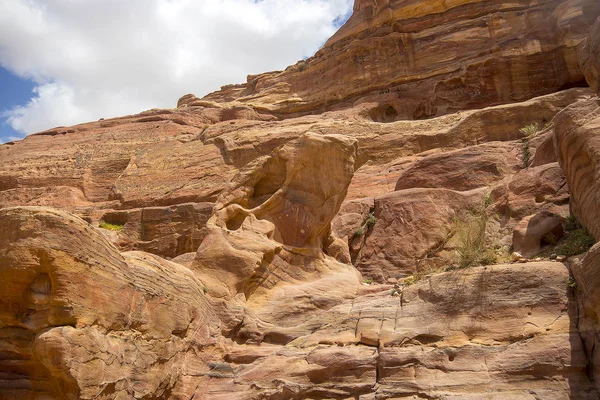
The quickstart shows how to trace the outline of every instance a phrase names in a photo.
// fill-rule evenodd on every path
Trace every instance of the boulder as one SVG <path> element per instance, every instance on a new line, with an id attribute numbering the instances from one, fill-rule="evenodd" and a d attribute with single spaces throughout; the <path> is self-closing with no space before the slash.
<path id="1" fill-rule="evenodd" d="M 526 257 L 531 257 L 537 255 L 544 244 L 555 244 L 564 234 L 563 229 L 563 225 L 565 218 L 559 215 L 556 215 L 546 210 L 542 210 L 534 215 L 523 218 L 516 226 L 513 233 L 513 247 L 515 251 Z"/>
<path id="2" fill-rule="evenodd" d="M 580 53 L 580 64 L 586 79 L 590 87 L 595 93 L 600 94 L 600 18 L 598 18 L 592 26 L 589 35 L 586 40 L 582 45 Z"/>
<path id="3" fill-rule="evenodd" d="M 400 175 L 396 184 L 395 190 L 400 190 L 414 188 L 441 188 L 459 191 L 465 191 L 487 186 L 500 180 L 505 176 L 516 173 L 520 168 L 522 163 L 519 159 L 520 153 L 519 149 L 514 143 L 505 143 L 493 142 L 486 144 L 432 155 L 422 158 L 414 163 Z"/>
<path id="4" fill-rule="evenodd" d="M 588 99 L 590 100 L 577 102 L 557 115 L 555 119 L 554 131 L 559 163 L 565 174 L 571 196 L 571 208 L 578 221 L 584 225 L 596 239 L 600 239 L 600 192 L 600 101 L 596 99 Z"/>
<path id="5" fill-rule="evenodd" d="M 406 189 L 375 198 L 373 213 L 376 222 L 370 227 L 365 228 L 364 236 L 356 239 L 364 242 L 354 264 L 363 274 L 379 282 L 384 282 L 389 277 L 401 277 L 415 273 L 450 265 L 455 257 L 453 252 L 443 253 L 446 244 L 452 236 L 461 213 L 482 205 L 484 193 L 481 189 L 468 192 L 460 192 L 444 189 Z"/>
<path id="6" fill-rule="evenodd" d="M 0 382 L 0 392 L 4 398 L 32 398 L 32 391 L 46 398 L 87 399 L 110 394 L 111 398 L 167 395 L 181 372 L 188 352 L 210 343 L 212 312 L 202 289 L 203 285 L 191 271 L 182 266 L 145 253 L 121 253 L 97 230 L 84 221 L 65 212 L 47 208 L 19 207 L 0 210 L 0 335 L 1 371 L 12 371 Z M 204 365 L 199 359 L 195 364 Z"/>

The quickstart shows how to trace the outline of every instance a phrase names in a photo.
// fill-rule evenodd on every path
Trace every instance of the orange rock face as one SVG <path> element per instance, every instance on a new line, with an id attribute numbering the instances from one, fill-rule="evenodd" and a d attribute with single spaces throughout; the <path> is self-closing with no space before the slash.
<path id="1" fill-rule="evenodd" d="M 497 1 L 463 0 L 444 3 L 436 0 L 357 0 L 351 18 L 314 56 L 283 71 L 250 76 L 246 84 L 229 86 L 207 96 L 203 100 L 227 104 L 244 104 L 284 118 L 300 114 L 315 113 L 364 103 L 373 119 L 380 122 L 389 122 L 400 119 L 420 119 L 467 109 L 520 101 L 584 82 L 584 77 L 578 66 L 577 47 L 587 35 L 589 26 L 600 12 L 597 2 L 590 0 L 579 1 L 547 0 L 532 5 L 529 1 Z"/>
<path id="2" fill-rule="evenodd" d="M 248 77 L 248 84 L 228 86 L 201 99 L 191 94 L 183 96 L 173 110 L 158 110 L 38 133 L 0 148 L 0 399 L 498 399 L 598 399 L 600 357 L 595 350 L 599 335 L 598 246 L 566 263 L 520 259 L 518 264 L 505 264 L 514 249 L 529 258 L 551 249 L 549 237 L 559 241 L 570 210 L 599 239 L 598 102 L 589 88 L 575 88 L 586 76 L 593 88 L 597 26 L 589 29 L 600 13 L 600 3 L 590 0 L 496 1 L 356 0 L 352 17 L 315 56 L 283 71 Z"/>
<path id="3" fill-rule="evenodd" d="M 600 202 L 599 194 L 600 180 L 600 159 L 597 152 L 600 147 L 600 105 L 597 98 L 583 102 L 579 102 L 558 115 L 556 119 L 555 135 L 560 163 L 565 173 L 573 199 L 573 211 L 578 218 L 596 238 L 600 240 L 600 210 L 598 206 Z"/>

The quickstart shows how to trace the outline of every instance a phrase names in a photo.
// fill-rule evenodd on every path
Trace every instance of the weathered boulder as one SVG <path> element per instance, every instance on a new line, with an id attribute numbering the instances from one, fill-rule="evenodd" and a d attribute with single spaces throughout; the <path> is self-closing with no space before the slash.
<path id="1" fill-rule="evenodd" d="M 554 130 L 559 163 L 565 173 L 571 196 L 571 207 L 574 214 L 577 218 L 590 232 L 596 239 L 600 239 L 600 179 L 600 102 L 597 98 L 585 101 L 577 102 L 556 116 Z"/>
<path id="2" fill-rule="evenodd" d="M 591 28 L 589 35 L 583 44 L 580 53 L 580 63 L 587 82 L 594 92 L 600 94 L 600 19 L 599 17 Z"/>
<path id="3" fill-rule="evenodd" d="M 422 158 L 414 163 L 400 175 L 396 184 L 395 190 L 415 188 L 441 188 L 459 191 L 465 191 L 487 186 L 500 180 L 505 176 L 516 173 L 520 168 L 522 164 L 520 160 L 521 151 L 515 143 L 507 143 L 493 142 L 486 144 L 432 155 Z"/>
<path id="4" fill-rule="evenodd" d="M 100 396 L 127 397 L 159 396 L 170 392 L 184 365 L 187 353 L 196 348 L 210 343 L 211 312 L 200 282 L 187 268 L 144 253 L 119 253 L 100 232 L 82 220 L 64 212 L 46 208 L 21 207 L 0 209 L 0 320 L 1 352 L 0 371 L 13 371 L 0 382 L 0 393 L 11 398 L 33 398 L 36 393 L 47 398 L 90 399 Z"/>
<path id="5" fill-rule="evenodd" d="M 516 174 L 500 182 L 493 187 L 490 193 L 490 200 L 496 212 L 518 222 L 523 218 L 533 215 L 540 209 L 548 209 L 558 213 L 557 207 L 567 206 L 569 199 L 569 193 L 564 174 L 558 163 L 554 162 L 536 167 L 531 167 L 520 171 Z"/>
<path id="6" fill-rule="evenodd" d="M 235 327 L 236 331 L 232 335 L 240 340 L 287 342 L 295 333 L 286 332 L 287 320 L 293 314 L 296 318 L 295 327 L 304 318 L 302 314 L 326 309 L 355 294 L 359 281 L 359 274 L 352 266 L 340 263 L 336 259 L 349 260 L 349 255 L 340 254 L 340 248 L 332 237 L 331 222 L 341 206 L 354 171 L 356 141 L 342 136 L 307 134 L 272 152 L 270 156 L 261 158 L 245 167 L 218 199 L 213 215 L 207 224 L 207 233 L 190 268 L 198 273 L 207 286 L 209 296 L 220 300 L 227 309 L 236 307 L 245 309 L 243 316 L 235 316 L 227 327 Z M 290 297 L 297 299 L 292 303 L 288 302 Z"/>
<path id="7" fill-rule="evenodd" d="M 352 240 L 363 242 L 354 264 L 364 275 L 383 283 L 389 277 L 400 277 L 452 264 L 454 253 L 440 254 L 453 234 L 460 213 L 482 205 L 484 193 L 481 189 L 468 192 L 460 192 L 444 189 L 406 189 L 375 198 L 373 212 L 375 220 L 372 226 L 366 228 L 362 235 L 357 235 Z"/>
<path id="8" fill-rule="evenodd" d="M 563 224 L 566 219 L 562 216 L 554 214 L 546 210 L 542 210 L 534 215 L 523 218 L 516 226 L 513 233 L 513 250 L 519 253 L 526 257 L 530 257 L 539 253 L 543 244 L 555 244 L 563 235 Z"/>

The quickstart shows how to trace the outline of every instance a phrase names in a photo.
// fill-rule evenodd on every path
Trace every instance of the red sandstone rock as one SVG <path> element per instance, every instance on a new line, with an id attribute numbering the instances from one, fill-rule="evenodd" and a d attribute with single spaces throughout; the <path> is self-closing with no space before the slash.
<path id="1" fill-rule="evenodd" d="M 479 190 L 468 192 L 458 192 L 445 189 L 409 189 L 391 193 L 375 199 L 373 215 L 377 219 L 373 226 L 366 228 L 364 236 L 355 239 L 363 242 L 355 263 L 358 269 L 364 274 L 382 283 L 389 277 L 400 277 L 452 263 L 453 254 L 439 255 L 452 234 L 459 213 L 482 204 L 483 192 Z"/>
<path id="2" fill-rule="evenodd" d="M 573 264 L 574 284 L 563 264 L 546 262 L 482 267 L 435 274 L 455 261 L 459 221 L 475 212 L 485 220 L 485 247 L 515 236 L 515 246 L 533 250 L 551 227 L 536 223 L 536 216 L 552 214 L 554 223 L 568 215 L 569 187 L 574 211 L 592 231 L 600 225 L 594 212 L 597 175 L 596 107 L 587 89 L 558 90 L 594 76 L 595 27 L 582 52 L 583 71 L 579 68 L 575 52 L 600 10 L 593 0 L 493 1 L 356 0 L 354 16 L 313 58 L 282 71 L 249 77 L 247 85 L 230 85 L 202 99 L 186 94 L 173 110 L 152 110 L 136 115 L 46 131 L 0 148 L 0 400 L 54 398 L 298 399 L 355 398 L 526 399 L 599 398 L 586 371 L 597 370 L 598 304 L 594 291 L 598 264 L 596 247 Z M 415 273 L 414 279 L 396 285 L 364 285 L 350 261 L 368 278 L 387 283 Z M 101 220 L 123 227 L 103 235 L 93 227 Z M 533 123 L 543 128 L 536 137 L 524 138 L 520 129 Z M 66 212 L 20 205 L 56 206 L 84 217 L 88 223 Z"/>
<path id="3" fill-rule="evenodd" d="M 513 249 L 527 258 L 539 254 L 542 244 L 548 244 L 551 242 L 555 242 L 563 236 L 563 225 L 565 218 L 559 215 L 555 215 L 547 211 L 543 210 L 534 215 L 522 219 L 518 225 L 514 228 L 513 237 Z M 548 235 L 552 235 L 552 239 L 548 239 Z"/>
<path id="4" fill-rule="evenodd" d="M 439 154 L 434 154 L 417 161 L 401 174 L 396 185 L 395 190 L 414 188 L 441 188 L 464 191 L 483 187 L 500 180 L 506 175 L 512 174 L 518 171 L 522 164 L 519 159 L 520 149 L 512 143 L 501 143 L 493 142 L 488 144 L 481 145 Z"/>
<path id="5" fill-rule="evenodd" d="M 581 57 L 580 63 L 588 84 L 595 92 L 600 94 L 600 19 L 599 17 L 591 28 L 590 33 L 585 43 L 583 43 L 580 57 Z"/>
<path id="6" fill-rule="evenodd" d="M 557 116 L 555 120 L 555 138 L 557 145 L 560 165 L 565 172 L 566 179 L 570 189 L 572 199 L 571 203 L 573 212 L 577 218 L 596 238 L 600 240 L 600 200 L 599 196 L 600 190 L 600 157 L 598 153 L 600 146 L 600 106 L 597 99 L 592 99 L 576 103 Z"/>
<path id="7" fill-rule="evenodd" d="M 245 84 L 228 86 L 205 97 L 204 101 L 231 105 L 247 105 L 285 118 L 347 107 L 361 103 L 374 104 L 368 112 L 377 122 L 390 122 L 400 119 L 420 119 L 462 110 L 519 101 L 555 91 L 584 80 L 578 64 L 577 47 L 587 36 L 589 26 L 600 13 L 600 9 L 594 0 L 575 1 L 546 0 L 534 5 L 527 1 L 499 1 L 463 0 L 444 4 L 436 0 L 410 0 L 362 1 L 355 2 L 354 13 L 346 23 L 314 56 L 282 71 L 249 76 Z M 179 103 L 191 101 L 188 96 Z"/>

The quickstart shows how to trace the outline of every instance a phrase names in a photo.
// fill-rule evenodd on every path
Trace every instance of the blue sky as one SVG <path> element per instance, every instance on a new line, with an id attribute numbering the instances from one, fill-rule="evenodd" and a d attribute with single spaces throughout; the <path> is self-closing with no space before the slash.
<path id="1" fill-rule="evenodd" d="M 181 95 L 192 93 L 202 96 L 226 84 L 244 82 L 247 75 L 282 69 L 313 54 L 349 18 L 354 0 L 139 0 L 117 1 L 97 0 L 75 1 L 53 0 L 0 0 L 0 129 L 0 143 L 45 129 L 135 113 L 152 108 L 173 108 Z"/>
<path id="2" fill-rule="evenodd" d="M 32 91 L 35 86 L 34 82 L 20 78 L 0 66 L 0 113 L 5 110 L 9 110 L 20 105 L 26 104 L 32 96 Z M 22 137 L 23 133 L 16 131 L 7 123 L 5 118 L 2 118 L 0 124 L 0 142 L 7 141 L 12 138 Z"/>

